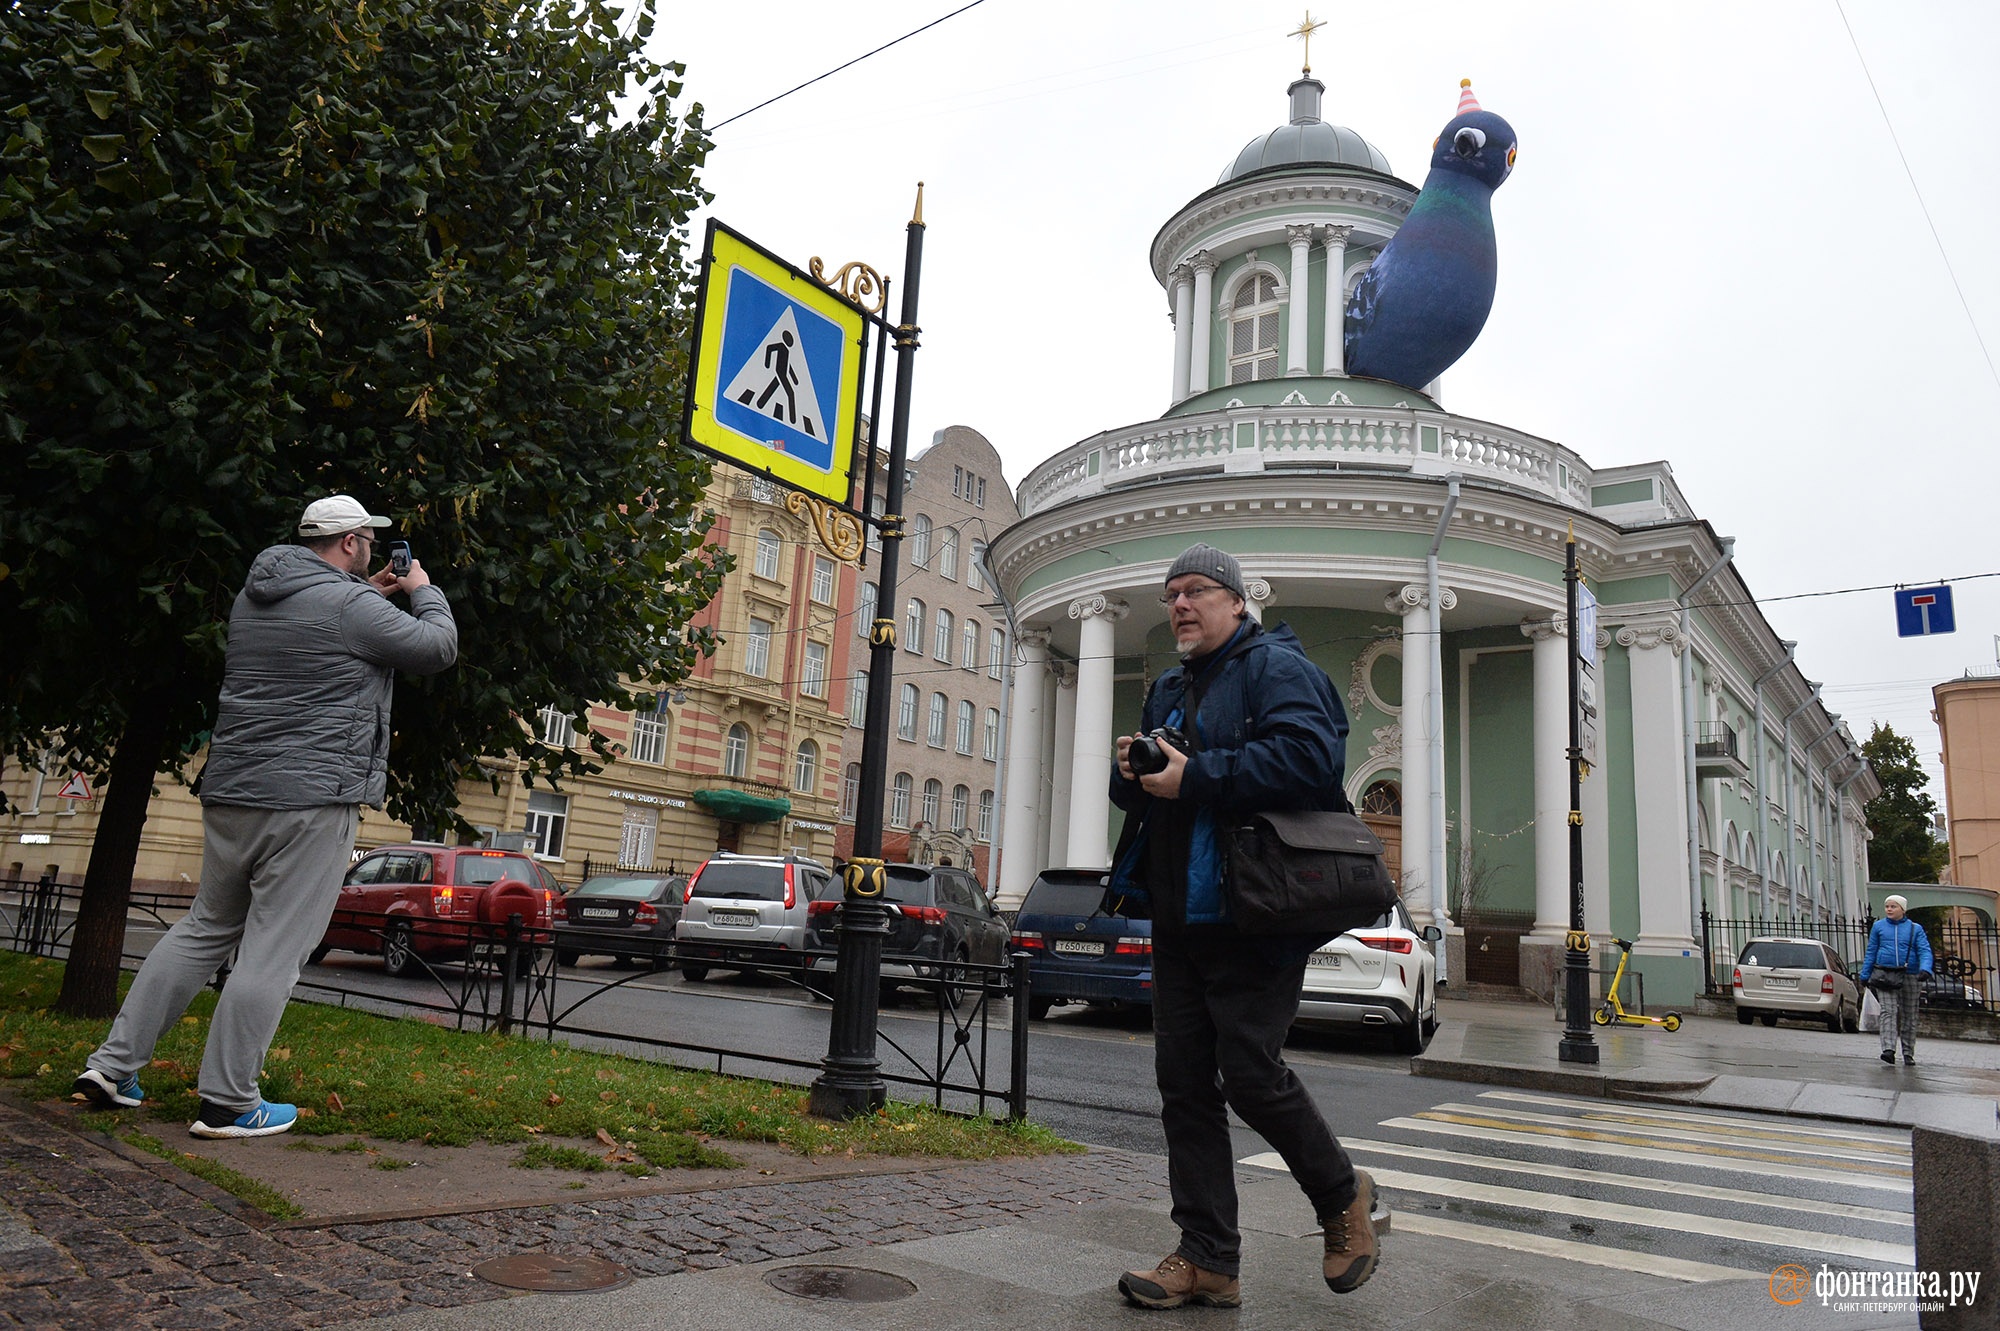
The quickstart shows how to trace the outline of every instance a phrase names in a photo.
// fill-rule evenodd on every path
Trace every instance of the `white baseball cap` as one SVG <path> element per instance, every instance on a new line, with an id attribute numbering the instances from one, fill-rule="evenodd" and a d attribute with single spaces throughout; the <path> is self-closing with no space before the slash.
<path id="1" fill-rule="evenodd" d="M 385 517 L 371 516 L 357 500 L 345 494 L 337 494 L 314 501 L 306 508 L 298 528 L 299 534 L 304 537 L 318 537 L 338 535 L 364 528 L 384 528 L 392 525 L 392 520 Z"/>

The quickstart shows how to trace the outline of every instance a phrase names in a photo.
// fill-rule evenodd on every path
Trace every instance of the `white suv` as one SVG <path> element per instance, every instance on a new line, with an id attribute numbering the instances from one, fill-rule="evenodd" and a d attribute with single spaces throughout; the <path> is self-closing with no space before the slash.
<path id="1" fill-rule="evenodd" d="M 685 905 L 675 930 L 676 950 L 682 974 L 690 980 L 704 980 L 712 966 L 740 962 L 750 964 L 771 963 L 776 952 L 799 952 L 806 947 L 808 908 L 812 901 L 839 897 L 840 885 L 827 867 L 807 857 L 720 854 L 703 863 L 689 883 Z"/>
<path id="2" fill-rule="evenodd" d="M 1435 956 L 1428 946 L 1443 936 L 1435 925 L 1417 932 L 1400 902 L 1373 923 L 1342 934 L 1310 955 L 1296 1024 L 1386 1029 L 1397 1052 L 1419 1054 L 1426 1048 L 1438 1025 Z"/>

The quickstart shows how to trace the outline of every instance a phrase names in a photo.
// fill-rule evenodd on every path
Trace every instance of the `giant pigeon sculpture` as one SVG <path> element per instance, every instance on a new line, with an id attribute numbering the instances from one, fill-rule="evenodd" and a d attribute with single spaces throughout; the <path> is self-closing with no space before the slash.
<path id="1" fill-rule="evenodd" d="M 1465 79 L 1457 112 L 1435 142 L 1430 171 L 1411 213 L 1354 290 L 1345 311 L 1344 364 L 1347 372 L 1421 389 L 1459 359 L 1479 335 L 1491 309 L 1497 281 L 1497 252 L 1490 205 L 1492 193 L 1509 176 L 1517 156 L 1516 134 L 1503 118 L 1482 110 Z"/>

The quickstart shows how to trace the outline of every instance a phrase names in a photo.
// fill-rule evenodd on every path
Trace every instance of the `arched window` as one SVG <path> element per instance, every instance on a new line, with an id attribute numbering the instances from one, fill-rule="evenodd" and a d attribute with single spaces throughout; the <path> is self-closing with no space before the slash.
<path id="1" fill-rule="evenodd" d="M 980 591 L 985 590 L 985 581 L 983 571 L 983 564 L 987 548 L 986 543 L 975 542 L 971 544 L 967 571 L 966 584 L 969 590 Z"/>
<path id="2" fill-rule="evenodd" d="M 1364 792 L 1359 803 L 1359 812 L 1384 817 L 1402 817 L 1400 789 L 1397 783 L 1387 780 L 1379 780 L 1370 784 Z"/>
<path id="3" fill-rule="evenodd" d="M 850 763 L 846 767 L 842 782 L 840 812 L 840 820 L 851 821 L 855 818 L 858 801 L 861 768 L 859 763 Z"/>
<path id="4" fill-rule="evenodd" d="M 747 726 L 738 724 L 732 726 L 727 733 L 724 748 L 724 774 L 731 777 L 744 777 L 746 773 L 750 733 Z"/>
<path id="5" fill-rule="evenodd" d="M 931 518 L 924 514 L 917 514 L 913 518 L 910 533 L 911 563 L 919 568 L 927 567 L 931 559 L 933 526 Z"/>
<path id="6" fill-rule="evenodd" d="M 777 533 L 769 529 L 762 529 L 757 534 L 755 550 L 754 569 L 757 577 L 776 581 L 779 577 L 781 540 Z"/>
<path id="7" fill-rule="evenodd" d="M 1000 740 L 1000 715 L 998 709 L 988 708 L 985 713 L 983 755 L 986 761 L 997 761 L 999 756 Z"/>
<path id="8" fill-rule="evenodd" d="M 913 778 L 908 772 L 901 772 L 894 775 L 891 787 L 888 821 L 891 826 L 906 829 L 909 825 L 910 806 L 913 790 Z"/>
<path id="9" fill-rule="evenodd" d="M 793 787 L 795 791 L 809 794 L 815 792 L 819 759 L 818 745 L 810 739 L 799 744 L 796 754 Z"/>
<path id="10" fill-rule="evenodd" d="M 978 621 L 969 618 L 964 622 L 961 639 L 960 667 L 967 670 L 976 670 L 978 666 L 978 656 L 980 636 L 980 625 Z"/>
<path id="11" fill-rule="evenodd" d="M 922 600 L 914 597 L 907 602 L 905 629 L 906 639 L 905 644 L 906 650 L 919 654 L 923 652 L 924 635 L 926 626 L 927 608 Z"/>
<path id="12" fill-rule="evenodd" d="M 942 692 L 932 694 L 929 707 L 926 736 L 928 744 L 935 748 L 944 748 L 946 743 L 946 728 L 949 700 Z"/>
<path id="13" fill-rule="evenodd" d="M 953 788 L 950 805 L 949 830 L 956 832 L 964 832 L 969 830 L 967 819 L 969 810 L 970 794 L 968 787 L 960 784 Z"/>
<path id="14" fill-rule="evenodd" d="M 869 678 L 867 670 L 857 670 L 851 681 L 850 693 L 848 705 L 848 724 L 856 726 L 865 725 L 869 685 Z"/>
<path id="15" fill-rule="evenodd" d="M 855 635 L 865 638 L 869 636 L 873 622 L 876 617 L 879 592 L 877 584 L 871 581 L 863 583 L 855 619 Z"/>
<path id="16" fill-rule="evenodd" d="M 1282 370 L 1278 355 L 1280 312 L 1277 294 L 1278 281 L 1269 274 L 1260 273 L 1244 283 L 1235 296 L 1230 317 L 1230 384 L 1281 377 Z"/>
<path id="17" fill-rule="evenodd" d="M 955 750 L 960 754 L 969 756 L 972 752 L 976 710 L 974 703 L 969 700 L 960 700 L 957 706 L 957 713 L 955 737 Z"/>
<path id="18" fill-rule="evenodd" d="M 918 686 L 912 683 L 905 683 L 900 688 L 897 732 L 900 739 L 915 740 L 920 693 Z"/>
<path id="19" fill-rule="evenodd" d="M 933 654 L 936 659 L 949 665 L 954 635 L 954 615 L 947 609 L 941 608 L 936 611 L 933 640 Z"/>
<path id="20" fill-rule="evenodd" d="M 994 803 L 994 793 L 990 790 L 985 790 L 980 793 L 978 804 L 978 824 L 976 830 L 976 838 L 983 843 L 992 841 Z"/>
<path id="21" fill-rule="evenodd" d="M 937 573 L 946 579 L 957 580 L 959 537 L 955 528 L 945 528 L 940 539 Z"/>
<path id="22" fill-rule="evenodd" d="M 938 826 L 943 795 L 943 788 L 941 782 L 935 779 L 929 779 L 924 786 L 919 820 L 928 823 L 934 830 Z"/>

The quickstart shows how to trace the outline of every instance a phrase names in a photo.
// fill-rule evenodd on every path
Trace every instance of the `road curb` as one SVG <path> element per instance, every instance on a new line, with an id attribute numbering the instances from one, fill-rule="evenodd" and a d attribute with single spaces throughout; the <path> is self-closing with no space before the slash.
<path id="1" fill-rule="evenodd" d="M 1410 1060 L 1411 1075 L 1609 1098 L 1676 1098 L 1698 1094 L 1714 1080 L 1713 1076 L 1682 1078 L 1631 1073 L 1615 1074 L 1436 1058 L 1425 1055 Z"/>

